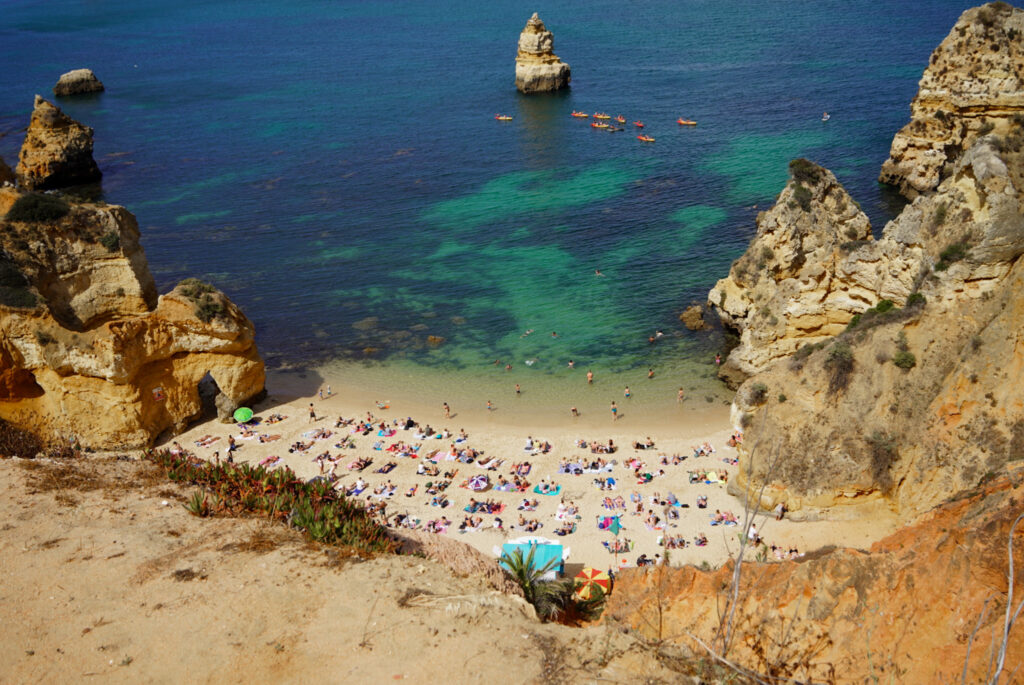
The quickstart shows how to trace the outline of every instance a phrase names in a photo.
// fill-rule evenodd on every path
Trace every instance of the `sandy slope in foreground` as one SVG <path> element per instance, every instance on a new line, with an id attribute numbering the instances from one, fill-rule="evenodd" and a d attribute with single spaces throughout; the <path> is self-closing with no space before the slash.
<path id="1" fill-rule="evenodd" d="M 196 519 L 177 504 L 187 492 L 167 484 L 156 469 L 144 464 L 92 459 L 83 464 L 0 461 L 0 573 L 4 579 L 0 587 L 0 682 L 253 682 L 433 682 L 455 678 L 459 682 L 634 681 L 645 674 L 666 679 L 671 675 L 619 631 L 598 626 L 581 630 L 538 623 L 522 599 L 496 593 L 480 577 L 458 578 L 434 561 L 410 556 L 389 556 L 367 561 L 339 559 L 335 552 L 305 544 L 293 531 L 257 520 Z"/>

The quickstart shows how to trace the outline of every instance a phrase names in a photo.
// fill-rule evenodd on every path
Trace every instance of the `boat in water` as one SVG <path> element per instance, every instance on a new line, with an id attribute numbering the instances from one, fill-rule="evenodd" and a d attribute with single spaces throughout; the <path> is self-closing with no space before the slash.
<path id="1" fill-rule="evenodd" d="M 593 115 L 595 119 L 607 120 L 612 118 L 609 115 L 605 113 L 598 112 Z"/>
<path id="2" fill-rule="evenodd" d="M 643 142 L 655 142 L 655 138 L 651 136 L 645 135 L 639 135 L 638 134 L 637 139 Z"/>
<path id="3" fill-rule="evenodd" d="M 614 118 L 617 123 L 623 124 L 627 123 L 625 117 L 621 115 L 618 115 Z"/>
<path id="4" fill-rule="evenodd" d="M 634 126 L 638 128 L 642 128 L 644 127 L 644 123 L 643 122 L 638 120 L 639 121 L 636 121 L 632 122 Z"/>
<path id="5" fill-rule="evenodd" d="M 696 126 L 697 122 L 693 120 L 678 118 L 676 122 L 680 125 L 689 126 Z"/>
<path id="6" fill-rule="evenodd" d="M 501 121 L 509 121 L 513 120 L 513 117 L 509 115 L 497 114 L 496 113 L 495 118 L 495 119 Z"/>
<path id="7" fill-rule="evenodd" d="M 582 112 L 577 111 L 573 111 L 571 114 L 572 117 L 581 118 L 588 118 L 589 114 Z"/>
<path id="8" fill-rule="evenodd" d="M 591 123 L 591 127 L 601 129 L 605 129 L 609 128 L 609 124 L 602 122 L 598 122 L 596 121 Z"/>

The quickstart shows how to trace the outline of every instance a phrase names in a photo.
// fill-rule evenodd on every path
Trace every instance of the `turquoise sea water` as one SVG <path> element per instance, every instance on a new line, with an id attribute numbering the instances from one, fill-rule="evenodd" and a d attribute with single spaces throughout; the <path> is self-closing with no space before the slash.
<path id="1" fill-rule="evenodd" d="M 72 116 L 94 128 L 105 200 L 125 205 L 138 216 L 149 263 L 162 290 L 186 276 L 199 276 L 223 288 L 256 322 L 261 350 L 271 364 L 307 364 L 347 358 L 466 375 L 495 373 L 495 358 L 552 383 L 565 376 L 567 359 L 612 374 L 701 368 L 719 347 L 718 333 L 685 331 L 676 317 L 690 301 L 701 301 L 753 234 L 756 211 L 768 208 L 785 181 L 787 161 L 804 155 L 834 170 L 880 230 L 900 202 L 875 180 L 894 132 L 905 123 L 921 70 L 967 3 L 594 1 L 586 3 L 370 2 L 192 2 L 7 0 L 0 23 L 0 154 L 13 166 L 35 93 L 47 94 L 61 72 L 88 65 L 106 83 L 106 94 L 58 103 Z M 535 9 L 555 34 L 555 50 L 574 70 L 570 92 L 523 97 L 513 89 L 515 43 L 526 20 Z M 610 135 L 568 115 L 573 109 L 642 119 L 657 143 L 641 144 L 632 129 Z M 676 126 L 679 115 L 700 121 L 695 129 Z M 657 329 L 666 334 L 653 346 L 646 340 Z M 497 112 L 514 115 L 512 122 L 494 121 Z"/>

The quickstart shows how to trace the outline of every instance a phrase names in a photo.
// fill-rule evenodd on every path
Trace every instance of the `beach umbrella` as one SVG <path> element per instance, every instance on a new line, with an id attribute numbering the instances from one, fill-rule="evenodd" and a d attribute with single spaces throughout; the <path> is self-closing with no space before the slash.
<path id="1" fill-rule="evenodd" d="M 244 423 L 253 418 L 253 410 L 246 407 L 240 407 L 234 411 L 233 417 L 237 423 Z"/>
<path id="2" fill-rule="evenodd" d="M 611 519 L 606 529 L 610 531 L 614 535 L 618 535 L 622 528 L 618 515 L 613 517 L 610 517 Z"/>
<path id="3" fill-rule="evenodd" d="M 611 580 L 607 572 L 597 569 L 588 566 L 575 576 L 575 593 L 580 599 L 587 600 L 594 596 L 595 588 L 600 588 L 603 593 L 607 593 L 610 587 Z"/>
<path id="4" fill-rule="evenodd" d="M 468 483 L 470 490 L 479 491 L 486 489 L 489 483 L 488 479 L 486 475 L 477 475 L 470 478 Z"/>

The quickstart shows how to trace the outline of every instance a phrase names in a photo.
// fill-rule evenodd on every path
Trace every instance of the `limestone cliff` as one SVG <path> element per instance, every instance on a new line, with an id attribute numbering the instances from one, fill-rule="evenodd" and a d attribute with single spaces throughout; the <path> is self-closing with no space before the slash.
<path id="1" fill-rule="evenodd" d="M 529 93 L 552 91 L 568 87 L 571 75 L 569 65 L 561 61 L 553 52 L 553 37 L 535 12 L 527 22 L 519 38 L 516 62 L 516 87 L 520 92 Z"/>
<path id="2" fill-rule="evenodd" d="M 795 160 L 791 165 L 792 179 L 780 194 L 774 208 L 757 216 L 757 233 L 744 255 L 733 264 L 728 277 L 719 281 L 709 294 L 708 303 L 717 309 L 724 325 L 740 334 L 740 342 L 721 367 L 720 376 L 735 386 L 748 376 L 766 368 L 773 362 L 794 352 L 800 345 L 824 340 L 842 331 L 851 318 L 874 304 L 877 288 L 902 291 L 886 274 L 850 255 L 853 247 L 872 240 L 870 222 L 830 172 L 806 160 Z"/>
<path id="3" fill-rule="evenodd" d="M 920 81 L 918 93 L 911 104 L 911 121 L 894 137 L 889 158 L 882 166 L 880 181 L 899 186 L 902 192 L 912 198 L 920 193 L 934 190 L 951 171 L 953 162 L 980 136 L 990 132 L 1002 136 L 1024 125 L 1024 12 L 999 1 L 963 13 L 949 34 L 935 50 Z"/>
<path id="4" fill-rule="evenodd" d="M 1000 642 L 1009 585 L 1007 543 L 1024 491 L 1020 470 L 960 496 L 919 522 L 873 545 L 869 551 L 849 549 L 821 550 L 796 561 L 760 563 L 745 561 L 733 624 L 735 630 L 728 659 L 767 677 L 764 681 L 862 683 L 883 681 L 913 683 L 959 682 L 966 662 L 966 682 L 987 682 L 992 644 Z M 690 635 L 713 645 L 725 609 L 734 568 L 732 561 L 718 570 L 704 571 L 691 567 L 624 571 L 617 579 L 604 618 L 625 624 L 656 644 L 666 641 L 702 651 Z M 1010 634 L 1004 677 L 1018 667 L 1024 657 L 1024 639 L 1018 628 Z M 1018 527 L 1013 558 L 1018 569 L 1024 559 Z M 1017 604 L 1024 590 L 1018 574 L 1012 601 Z M 770 523 L 758 519 L 759 528 L 770 530 Z"/>
<path id="5" fill-rule="evenodd" d="M 91 70 L 82 68 L 62 74 L 52 90 L 57 97 L 100 92 L 104 91 L 104 86 Z"/>
<path id="6" fill-rule="evenodd" d="M 51 189 L 98 182 L 102 175 L 93 158 L 93 130 L 66 116 L 61 110 L 37 95 L 25 140 L 20 153 L 17 175 L 22 186 L 31 189 Z"/>
<path id="7" fill-rule="evenodd" d="M 1012 380 L 1024 362 L 1024 344 L 1020 324 L 1024 319 L 1024 196 L 1009 169 L 1024 166 L 1020 136 L 1010 139 L 982 138 L 959 160 L 952 175 L 931 195 L 920 197 L 885 228 L 882 240 L 852 250 L 850 261 L 875 263 L 885 282 L 908 282 L 914 292 L 901 297 L 876 289 L 877 305 L 857 316 L 837 337 L 801 347 L 788 361 L 772 365 L 746 381 L 733 402 L 736 420 L 747 426 L 748 439 L 742 452 L 757 487 L 767 482 L 766 505 L 784 499 L 790 508 L 834 506 L 884 497 L 891 507 L 908 515 L 928 509 L 1008 461 L 1024 457 L 1024 387 Z M 748 475 L 743 468 L 731 488 L 744 489 Z M 906 281 L 891 278 L 894 273 L 906 275 Z M 756 455 L 749 450 L 754 442 L 760 444 Z"/>

